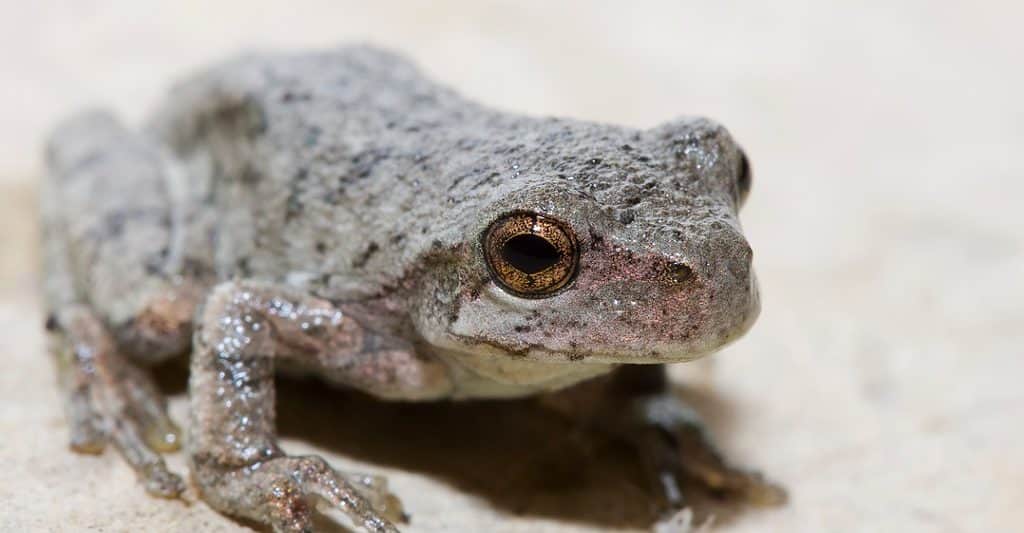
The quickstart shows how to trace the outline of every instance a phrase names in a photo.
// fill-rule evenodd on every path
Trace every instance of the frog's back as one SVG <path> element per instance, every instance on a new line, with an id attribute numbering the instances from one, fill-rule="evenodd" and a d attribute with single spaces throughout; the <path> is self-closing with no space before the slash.
<path id="1" fill-rule="evenodd" d="M 432 246 L 438 235 L 457 228 L 449 219 L 444 198 L 452 185 L 450 146 L 466 141 L 467 133 L 501 117 L 424 78 L 410 63 L 392 54 L 367 47 L 348 47 L 322 54 L 244 56 L 213 68 L 178 86 L 151 122 L 150 131 L 182 161 L 181 175 L 187 177 L 187 220 L 207 221 L 191 225 L 189 250 L 207 250 L 205 259 L 220 278 L 239 276 L 291 280 L 343 298 L 373 293 L 402 275 L 402 269 Z"/>

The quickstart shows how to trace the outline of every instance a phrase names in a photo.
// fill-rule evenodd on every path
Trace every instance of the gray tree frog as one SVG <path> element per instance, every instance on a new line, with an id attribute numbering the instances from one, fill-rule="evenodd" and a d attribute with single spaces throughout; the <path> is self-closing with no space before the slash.
<path id="1" fill-rule="evenodd" d="M 649 471 L 657 497 L 678 505 L 680 476 L 695 477 L 710 487 L 754 501 L 780 502 L 784 491 L 755 474 L 730 466 L 713 450 L 694 417 L 667 387 L 663 365 L 708 355 L 746 332 L 760 310 L 750 251 L 736 216 L 751 184 L 747 159 L 724 128 L 703 118 L 679 119 L 646 131 L 568 119 L 527 117 L 488 109 L 424 78 L 408 61 L 367 46 L 318 53 L 244 56 L 205 71 L 180 84 L 140 130 L 128 130 L 106 112 L 86 112 L 58 125 L 47 146 L 48 171 L 42 196 L 47 324 L 57 361 L 74 451 L 96 453 L 112 443 L 153 495 L 176 497 L 183 489 L 183 479 L 168 470 L 160 455 L 183 444 L 146 366 L 191 350 L 187 450 L 192 477 L 202 498 L 219 511 L 270 525 L 277 531 L 308 531 L 315 499 L 327 500 L 368 531 L 393 531 L 402 508 L 379 477 L 335 471 L 317 456 L 289 456 L 276 443 L 273 376 L 277 370 L 307 373 L 390 401 L 541 396 L 543 403 L 633 445 Z"/>

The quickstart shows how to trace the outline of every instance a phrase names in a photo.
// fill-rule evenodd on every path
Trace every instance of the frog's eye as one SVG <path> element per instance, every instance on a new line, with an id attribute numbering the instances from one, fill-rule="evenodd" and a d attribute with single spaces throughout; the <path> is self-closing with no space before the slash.
<path id="1" fill-rule="evenodd" d="M 737 179 L 738 199 L 738 205 L 742 206 L 745 202 L 750 191 L 752 183 L 752 173 L 749 161 L 745 153 L 741 149 L 740 154 L 740 162 Z"/>
<path id="2" fill-rule="evenodd" d="M 549 296 L 563 288 L 571 281 L 576 271 L 579 255 L 575 236 L 567 226 L 551 218 L 529 212 L 515 212 L 502 217 L 490 225 L 483 237 L 483 249 L 487 264 L 496 282 L 505 290 L 517 296 L 528 298 L 539 298 Z"/>

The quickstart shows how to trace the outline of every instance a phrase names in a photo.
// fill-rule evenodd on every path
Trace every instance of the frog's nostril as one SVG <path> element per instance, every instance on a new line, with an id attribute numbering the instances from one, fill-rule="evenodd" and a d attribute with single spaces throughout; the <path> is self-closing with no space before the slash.
<path id="1" fill-rule="evenodd" d="M 680 262 L 673 262 L 668 264 L 667 274 L 670 281 L 677 283 L 685 282 L 693 276 L 693 272 L 692 268 L 685 264 Z"/>
<path id="2" fill-rule="evenodd" d="M 745 241 L 737 249 L 735 256 L 727 262 L 727 268 L 733 277 L 740 278 L 749 277 L 752 264 L 753 252 L 751 247 Z"/>

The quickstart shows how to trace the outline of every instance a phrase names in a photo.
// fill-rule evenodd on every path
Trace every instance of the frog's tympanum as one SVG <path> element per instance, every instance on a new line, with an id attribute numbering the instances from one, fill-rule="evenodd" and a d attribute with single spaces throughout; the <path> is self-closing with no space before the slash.
<path id="1" fill-rule="evenodd" d="M 298 371 L 387 400 L 414 401 L 533 396 L 633 446 L 649 469 L 658 497 L 679 505 L 682 475 L 749 500 L 779 501 L 783 492 L 755 474 L 731 467 L 711 448 L 693 415 L 668 388 L 663 366 L 708 355 L 743 334 L 758 315 L 759 303 L 749 248 L 736 217 L 751 184 L 750 166 L 726 129 L 704 118 L 683 118 L 646 130 L 559 118 L 535 118 L 488 109 L 426 79 L 407 60 L 362 46 L 306 55 L 250 55 L 216 66 L 178 85 L 141 129 L 128 129 L 106 112 L 85 112 L 59 125 L 49 142 L 43 198 L 46 306 L 74 450 L 91 454 L 113 444 L 152 494 L 174 498 L 185 486 L 159 455 L 184 445 L 201 499 L 222 512 L 270 525 L 277 531 L 310 531 L 316 498 L 327 501 L 368 531 L 394 531 L 400 507 L 382 478 L 336 471 L 318 456 L 289 456 L 279 447 L 275 429 L 274 371 Z M 180 438 L 147 366 L 191 351 L 187 439 Z"/>

